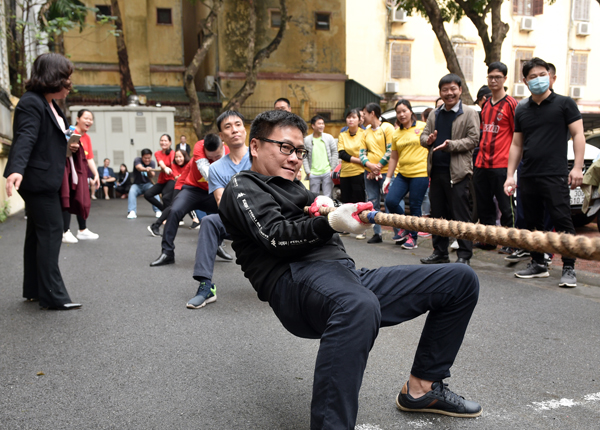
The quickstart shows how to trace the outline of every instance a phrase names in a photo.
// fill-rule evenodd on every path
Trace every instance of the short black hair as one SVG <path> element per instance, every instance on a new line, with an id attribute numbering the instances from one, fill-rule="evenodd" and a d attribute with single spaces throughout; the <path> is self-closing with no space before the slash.
<path id="1" fill-rule="evenodd" d="M 547 62 L 538 57 L 534 57 L 523 64 L 522 71 L 523 77 L 525 77 L 526 78 L 529 73 L 533 68 L 538 67 L 542 67 L 546 69 L 547 71 L 551 70 Z"/>
<path id="2" fill-rule="evenodd" d="M 69 79 L 74 70 L 73 64 L 61 54 L 53 53 L 46 53 L 37 57 L 32 66 L 30 79 L 25 82 L 25 90 L 43 94 L 56 93 L 64 88 L 71 89 L 71 83 Z"/>
<path id="3" fill-rule="evenodd" d="M 498 61 L 491 63 L 488 68 L 487 73 L 489 74 L 491 71 L 496 70 L 500 71 L 506 78 L 508 71 L 508 70 L 507 66 L 503 63 L 499 61 Z"/>
<path id="4" fill-rule="evenodd" d="M 379 118 L 381 114 L 381 108 L 379 104 L 377 103 L 369 103 L 362 109 L 370 113 L 375 113 L 376 117 Z"/>
<path id="5" fill-rule="evenodd" d="M 411 103 L 407 99 L 401 98 L 396 102 L 394 109 L 396 113 L 397 111 L 398 106 L 403 105 L 411 112 L 411 122 L 413 122 L 417 120 L 416 116 L 413 111 L 412 108 Z"/>
<path id="6" fill-rule="evenodd" d="M 81 117 L 84 113 L 88 112 L 94 117 L 93 113 L 89 110 L 84 108 L 84 109 L 79 110 L 77 113 L 77 118 L 81 118 Z"/>
<path id="7" fill-rule="evenodd" d="M 555 64 L 547 62 L 549 69 L 548 71 L 554 75 L 556 75 L 556 69 Z"/>
<path id="8" fill-rule="evenodd" d="M 216 124 L 217 126 L 219 131 L 223 131 L 221 129 L 221 123 L 227 118 L 234 116 L 236 116 L 241 119 L 242 123 L 244 121 L 244 117 L 243 116 L 240 112 L 233 110 L 226 110 L 218 116 L 216 120 Z"/>
<path id="9" fill-rule="evenodd" d="M 462 81 L 460 77 L 458 75 L 450 73 L 442 77 L 439 82 L 438 87 L 440 91 L 442 87 L 442 86 L 448 84 L 455 83 L 460 89 L 462 86 Z"/>
<path id="10" fill-rule="evenodd" d="M 145 155 L 152 155 L 152 151 L 150 149 L 146 148 L 141 151 L 141 156 L 143 157 Z"/>
<path id="11" fill-rule="evenodd" d="M 483 85 L 478 91 L 476 99 L 476 102 L 480 101 L 484 96 L 488 96 L 492 94 L 492 92 L 490 88 L 486 85 Z"/>
<path id="12" fill-rule="evenodd" d="M 310 121 L 311 125 L 315 125 L 318 120 L 323 120 L 323 122 L 325 122 L 325 118 L 322 116 L 320 115 L 316 115 L 312 117 Z"/>
<path id="13" fill-rule="evenodd" d="M 303 135 L 307 132 L 308 127 L 305 121 L 297 115 L 283 110 L 273 110 L 261 113 L 254 119 L 251 125 L 249 139 L 250 143 L 253 139 L 264 138 L 268 138 L 275 127 L 295 127 L 299 129 Z M 250 151 L 249 154 L 250 159 L 252 162 L 252 155 Z"/>
<path id="14" fill-rule="evenodd" d="M 205 151 L 208 151 L 213 152 L 217 150 L 222 146 L 222 142 L 218 135 L 213 133 L 210 133 L 204 136 L 204 147 Z"/>
<path id="15" fill-rule="evenodd" d="M 437 103 L 440 101 L 442 101 L 444 100 L 440 97 L 438 97 L 435 102 L 435 106 L 437 107 Z"/>
<path id="16" fill-rule="evenodd" d="M 346 119 L 353 114 L 357 116 L 360 121 L 361 115 L 360 111 L 361 112 L 359 108 L 351 108 L 346 115 Z"/>
<path id="17" fill-rule="evenodd" d="M 278 98 L 274 103 L 275 106 L 279 101 L 283 101 L 284 102 L 291 108 L 291 104 L 289 100 L 287 98 L 281 97 L 282 98 Z"/>

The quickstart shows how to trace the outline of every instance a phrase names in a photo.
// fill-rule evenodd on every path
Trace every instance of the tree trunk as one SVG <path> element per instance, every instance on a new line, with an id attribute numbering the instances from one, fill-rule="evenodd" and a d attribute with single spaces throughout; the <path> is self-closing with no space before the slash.
<path id="1" fill-rule="evenodd" d="M 111 0 L 112 15 L 116 17 L 115 24 L 116 30 L 118 34 L 116 38 L 119 67 L 121 86 L 121 92 L 120 96 L 122 105 L 126 105 L 128 95 L 133 94 L 137 94 L 132 81 L 128 58 L 127 47 L 125 42 L 125 38 L 123 30 L 123 25 L 118 0 Z"/>
<path id="2" fill-rule="evenodd" d="M 462 101 L 467 104 L 474 104 L 472 97 L 466 84 L 466 80 L 458 62 L 452 43 L 444 27 L 444 25 L 440 10 L 436 0 L 422 0 L 422 4 L 425 9 L 433 30 L 439 42 L 447 62 L 447 67 L 450 72 L 459 76 L 464 84 L 462 87 Z"/>
<path id="3" fill-rule="evenodd" d="M 482 42 L 486 55 L 485 62 L 488 66 L 492 63 L 501 60 L 501 47 L 510 27 L 501 20 L 501 7 L 504 0 L 490 0 L 483 12 L 479 12 L 473 9 L 467 0 L 455 0 L 478 30 L 478 34 Z M 491 10 L 492 28 L 491 40 L 488 31 L 488 26 L 485 21 L 486 17 Z"/>
<path id="4" fill-rule="evenodd" d="M 186 93 L 190 101 L 190 113 L 195 131 L 198 138 L 201 140 L 211 127 L 205 127 L 203 123 L 194 80 L 199 68 L 207 54 L 210 47 L 216 38 L 216 33 L 214 28 L 224 0 L 214 0 L 212 9 L 202 25 L 203 40 L 190 64 L 188 66 L 184 75 L 184 85 Z"/>
<path id="5" fill-rule="evenodd" d="M 278 47 L 282 39 L 286 29 L 287 23 L 292 16 L 287 16 L 286 0 L 280 0 L 281 22 L 278 33 L 268 46 L 264 48 L 254 55 L 256 35 L 256 12 L 254 0 L 248 0 L 250 5 L 249 30 L 248 44 L 247 63 L 245 72 L 246 79 L 242 87 L 229 101 L 224 110 L 237 110 L 254 92 L 256 85 L 258 72 L 265 59 L 269 57 Z"/>

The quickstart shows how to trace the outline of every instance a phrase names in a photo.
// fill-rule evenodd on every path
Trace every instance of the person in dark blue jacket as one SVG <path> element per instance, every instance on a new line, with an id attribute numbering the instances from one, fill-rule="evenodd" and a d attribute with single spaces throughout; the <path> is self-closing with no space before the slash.
<path id="1" fill-rule="evenodd" d="M 54 100 L 66 98 L 71 88 L 70 77 L 73 71 L 73 64 L 60 54 L 48 53 L 39 56 L 33 63 L 31 77 L 26 83 L 27 91 L 16 106 L 13 127 L 14 137 L 5 171 L 7 196 L 11 197 L 14 187 L 25 201 L 27 208 L 27 226 L 24 250 L 24 269 L 23 296 L 29 301 L 39 301 L 40 306 L 45 309 L 66 310 L 80 308 L 82 304 L 72 303 L 63 281 L 58 263 L 63 234 L 63 218 L 59 191 L 63 180 L 68 149 L 74 153 L 79 149 L 79 143 L 68 145 L 65 133 L 69 125 L 66 117 Z"/>

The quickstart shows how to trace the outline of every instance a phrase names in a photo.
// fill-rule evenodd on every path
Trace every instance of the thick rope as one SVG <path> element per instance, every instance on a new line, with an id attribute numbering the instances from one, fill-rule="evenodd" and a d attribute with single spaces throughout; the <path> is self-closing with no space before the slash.
<path id="1" fill-rule="evenodd" d="M 452 237 L 495 245 L 499 245 L 545 253 L 557 253 L 567 257 L 591 260 L 600 260 L 600 238 L 593 239 L 583 236 L 579 236 L 563 233 L 533 231 L 495 226 L 490 226 L 457 221 L 450 221 L 441 219 L 389 214 L 379 212 L 374 217 L 375 223 L 384 226 L 400 228 L 412 231 L 421 231 L 446 237 Z M 367 211 L 363 211 L 359 216 L 362 221 L 368 224 Z M 336 208 L 320 208 L 321 215 L 326 215 Z M 306 213 L 308 208 L 304 208 Z"/>

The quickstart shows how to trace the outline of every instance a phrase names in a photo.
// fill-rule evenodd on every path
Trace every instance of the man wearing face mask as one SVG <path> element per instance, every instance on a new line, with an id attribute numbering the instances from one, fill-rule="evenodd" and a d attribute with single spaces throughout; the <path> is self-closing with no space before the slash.
<path id="1" fill-rule="evenodd" d="M 534 58 L 523 64 L 523 81 L 527 84 L 532 95 L 527 102 L 518 108 L 515 114 L 515 131 L 510 149 L 506 181 L 503 188 L 507 195 L 511 195 L 515 189 L 514 173 L 522 157 L 524 162 L 519 173 L 519 187 L 526 225 L 529 230 L 544 230 L 543 212 L 546 207 L 557 232 L 575 233 L 570 214 L 570 189 L 574 189 L 582 184 L 585 143 L 582 118 L 576 103 L 571 98 L 555 94 L 550 88 L 549 64 L 539 58 Z M 549 276 L 543 253 L 531 252 L 532 261 L 525 269 L 515 273 L 516 277 L 527 279 L 545 277 Z M 562 257 L 563 269 L 559 287 L 576 287 L 576 276 L 574 268 L 575 258 Z M 568 133 L 572 135 L 575 158 L 573 169 L 569 172 L 567 166 L 567 151 Z"/>

